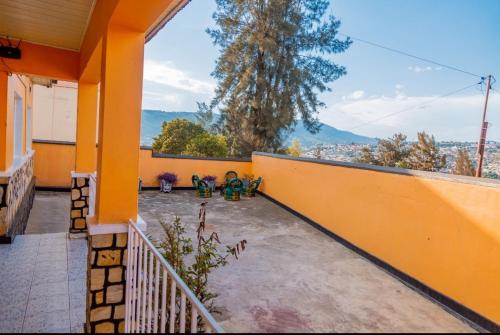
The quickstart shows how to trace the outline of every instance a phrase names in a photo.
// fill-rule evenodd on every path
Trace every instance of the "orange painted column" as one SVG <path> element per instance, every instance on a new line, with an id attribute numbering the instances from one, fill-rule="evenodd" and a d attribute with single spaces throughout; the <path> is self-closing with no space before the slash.
<path id="1" fill-rule="evenodd" d="M 7 159 L 7 128 L 8 100 L 8 73 L 0 71 L 0 171 L 4 171 L 8 168 Z"/>
<path id="2" fill-rule="evenodd" d="M 97 160 L 96 143 L 97 121 L 98 97 L 98 84 L 91 83 L 79 82 L 78 87 L 77 127 L 76 138 L 75 171 L 81 173 L 92 173 L 96 171 Z"/>
<path id="3" fill-rule="evenodd" d="M 138 191 L 139 169 L 140 134 L 144 46 L 145 40 L 144 33 L 131 30 L 125 27 L 110 25 L 107 32 L 103 38 L 100 97 L 97 176 L 97 185 L 95 213 L 97 223 L 126 223 L 131 219 L 136 220 L 138 212 Z"/>

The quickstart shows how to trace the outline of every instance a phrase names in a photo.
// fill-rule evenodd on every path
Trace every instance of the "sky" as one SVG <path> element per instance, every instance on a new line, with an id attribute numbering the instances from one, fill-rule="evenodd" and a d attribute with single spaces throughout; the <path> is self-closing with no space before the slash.
<path id="1" fill-rule="evenodd" d="M 326 56 L 347 68 L 347 75 L 328 85 L 333 91 L 319 95 L 326 106 L 319 114 L 320 121 L 337 128 L 372 137 L 388 137 L 397 132 L 403 132 L 413 141 L 418 131 L 424 130 L 434 135 L 437 140 L 477 141 L 484 103 L 484 85 L 476 85 L 481 78 L 398 54 L 356 40 L 344 54 Z M 482 76 L 491 74 L 497 77 L 499 81 L 490 97 L 488 112 L 488 140 L 500 141 L 500 19 L 500 0 L 332 0 L 328 12 L 342 21 L 341 32 L 350 36 L 395 49 Z M 217 85 L 211 76 L 219 51 L 205 31 L 207 27 L 213 27 L 212 14 L 216 9 L 214 0 L 193 0 L 179 13 L 146 45 L 144 73 L 143 108 L 170 111 L 197 111 L 196 102 L 209 102 Z M 447 94 L 466 88 L 455 94 Z"/>

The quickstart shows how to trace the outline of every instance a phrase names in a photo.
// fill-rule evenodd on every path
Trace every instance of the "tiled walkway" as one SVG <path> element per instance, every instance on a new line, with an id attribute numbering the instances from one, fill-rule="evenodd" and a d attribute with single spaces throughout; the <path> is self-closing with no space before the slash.
<path id="1" fill-rule="evenodd" d="M 86 240 L 69 240 L 66 233 L 57 233 L 53 234 L 38 234 L 17 236 L 13 244 L 9 245 L 0 245 L 0 310 L 0 333 L 19 332 L 83 332 L 83 324 L 85 319 L 86 257 Z"/>

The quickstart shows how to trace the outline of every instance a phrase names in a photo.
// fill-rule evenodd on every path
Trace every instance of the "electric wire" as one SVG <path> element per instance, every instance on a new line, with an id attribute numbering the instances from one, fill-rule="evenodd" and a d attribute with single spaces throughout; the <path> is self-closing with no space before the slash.
<path id="1" fill-rule="evenodd" d="M 339 35 L 350 38 L 350 39 L 383 49 L 389 51 L 422 61 L 455 71 L 472 76 L 483 79 L 484 76 L 473 73 L 453 66 L 434 61 L 429 59 L 414 55 L 404 51 L 389 47 L 363 39 L 359 38 L 340 32 L 338 32 Z"/>
<path id="2" fill-rule="evenodd" d="M 358 128 L 371 124 L 375 123 L 386 118 L 422 107 L 432 104 L 439 100 L 456 94 L 481 84 L 481 82 L 475 83 L 450 92 L 439 96 L 431 100 L 409 107 L 403 109 L 392 113 L 390 113 L 375 119 L 359 124 L 351 128 L 347 129 L 347 131 L 351 131 Z"/>

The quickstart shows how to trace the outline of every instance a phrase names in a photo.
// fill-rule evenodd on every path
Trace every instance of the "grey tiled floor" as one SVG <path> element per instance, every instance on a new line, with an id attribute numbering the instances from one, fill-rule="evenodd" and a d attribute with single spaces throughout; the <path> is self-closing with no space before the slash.
<path id="1" fill-rule="evenodd" d="M 13 244 L 7 245 L 0 245 L 0 287 L 0 333 L 15 332 L 83 332 L 83 325 L 85 318 L 86 263 L 87 251 L 86 240 L 69 240 L 66 233 L 55 233 L 53 234 L 34 234 L 17 236 Z"/>

